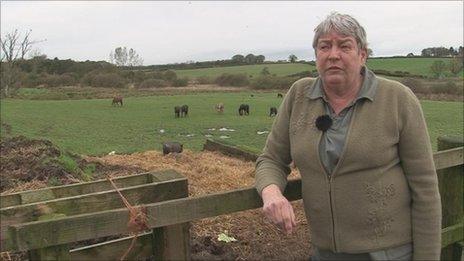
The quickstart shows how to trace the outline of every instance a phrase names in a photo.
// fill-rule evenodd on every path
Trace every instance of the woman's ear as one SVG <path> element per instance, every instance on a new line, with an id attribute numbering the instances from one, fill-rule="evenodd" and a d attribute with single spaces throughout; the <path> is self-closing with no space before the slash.
<path id="1" fill-rule="evenodd" d="M 368 53 L 366 49 L 362 49 L 360 52 L 361 58 L 363 65 L 365 65 L 368 57 Z"/>

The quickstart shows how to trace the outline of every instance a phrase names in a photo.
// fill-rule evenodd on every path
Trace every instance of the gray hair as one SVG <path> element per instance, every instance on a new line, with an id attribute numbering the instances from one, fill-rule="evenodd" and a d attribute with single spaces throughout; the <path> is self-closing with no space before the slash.
<path id="1" fill-rule="evenodd" d="M 313 47 L 315 50 L 319 39 L 322 35 L 326 34 L 333 30 L 334 31 L 343 35 L 350 36 L 354 37 L 357 42 L 358 48 L 362 50 L 367 50 L 367 42 L 366 33 L 363 27 L 359 24 L 357 20 L 351 16 L 346 14 L 340 14 L 336 12 L 333 12 L 325 18 L 314 30 L 315 34 L 313 40 Z"/>

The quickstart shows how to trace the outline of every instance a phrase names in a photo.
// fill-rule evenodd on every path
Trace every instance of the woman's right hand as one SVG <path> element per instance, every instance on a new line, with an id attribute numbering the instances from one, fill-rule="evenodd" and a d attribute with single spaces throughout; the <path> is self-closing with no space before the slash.
<path id="1" fill-rule="evenodd" d="M 270 219 L 272 223 L 273 223 L 283 231 L 288 234 L 292 233 L 293 229 L 296 225 L 295 217 L 294 213 L 293 208 L 290 203 L 282 194 L 280 190 L 277 185 L 271 184 L 264 188 L 261 193 L 263 202 L 263 210 L 266 217 Z"/>

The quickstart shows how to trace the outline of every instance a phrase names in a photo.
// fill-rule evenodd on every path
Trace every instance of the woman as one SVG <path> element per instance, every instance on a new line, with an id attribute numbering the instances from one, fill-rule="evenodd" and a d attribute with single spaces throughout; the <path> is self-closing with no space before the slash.
<path id="1" fill-rule="evenodd" d="M 431 146 L 423 114 L 419 102 L 410 89 L 397 82 L 378 77 L 365 66 L 367 55 L 366 32 L 352 16 L 332 13 L 316 27 L 313 45 L 319 77 L 315 79 L 307 78 L 301 79 L 293 84 L 281 105 L 265 147 L 256 164 L 256 187 L 264 202 L 263 211 L 268 218 L 285 232 L 291 233 L 295 226 L 295 218 L 292 207 L 282 194 L 290 171 L 288 165 L 293 160 L 302 178 L 302 194 L 305 210 L 311 229 L 311 237 L 314 248 L 313 260 L 438 260 L 440 256 L 441 228 L 441 209 L 437 178 L 432 156 Z"/>

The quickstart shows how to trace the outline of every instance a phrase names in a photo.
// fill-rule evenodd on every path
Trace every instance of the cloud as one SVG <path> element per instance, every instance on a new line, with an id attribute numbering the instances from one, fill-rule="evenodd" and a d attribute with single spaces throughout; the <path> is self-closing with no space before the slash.
<path id="1" fill-rule="evenodd" d="M 463 33 L 463 3 L 458 1 L 422 2 L 375 2 L 333 2 L 279 2 L 275 1 L 267 2 L 214 2 L 206 1 L 178 2 L 142 1 L 138 2 L 120 1 L 115 2 L 105 1 L 96 2 L 60 1 L 31 2 L 17 1 L 1 1 L 1 30 L 3 34 L 16 28 L 23 30 L 32 29 L 33 39 L 48 39 L 37 47 L 50 57 L 70 58 L 77 60 L 103 60 L 107 58 L 111 50 L 119 46 L 125 46 L 133 48 L 142 56 L 146 64 L 157 64 L 178 62 L 223 59 L 228 58 L 237 53 L 245 54 L 249 53 L 262 54 L 269 58 L 286 59 L 290 53 L 308 54 L 308 58 L 312 56 L 313 51 L 311 45 L 314 27 L 332 11 L 351 14 L 366 28 L 370 45 L 376 55 L 406 54 L 412 51 L 417 52 L 426 47 L 442 45 L 449 47 L 462 45 Z"/>

